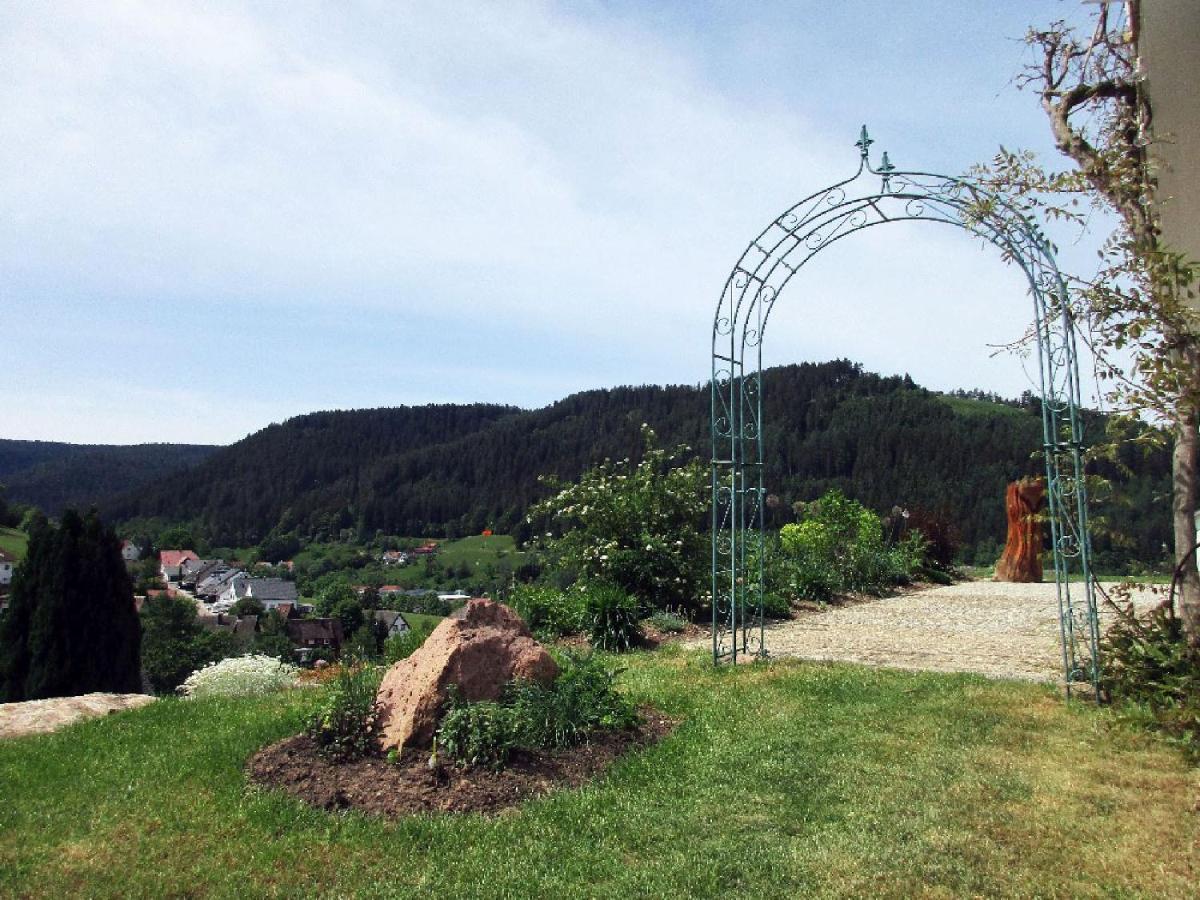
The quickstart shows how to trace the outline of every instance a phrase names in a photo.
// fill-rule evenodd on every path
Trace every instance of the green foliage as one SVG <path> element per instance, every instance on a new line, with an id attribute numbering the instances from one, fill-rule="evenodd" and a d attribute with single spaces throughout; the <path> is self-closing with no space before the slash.
<path id="1" fill-rule="evenodd" d="M 456 685 L 450 685 L 447 704 L 436 735 L 436 749 L 451 759 L 466 765 L 481 765 L 499 768 L 506 763 L 519 742 L 519 729 L 516 710 L 510 705 L 493 701 L 468 702 L 461 697 Z"/>
<path id="2" fill-rule="evenodd" d="M 265 613 L 265 609 L 262 603 L 257 599 L 251 596 L 247 596 L 239 599 L 234 605 L 232 609 L 233 614 L 238 617 L 251 616 L 263 616 Z"/>
<path id="3" fill-rule="evenodd" d="M 1113 700 L 1131 705 L 1144 711 L 1152 722 L 1181 741 L 1194 758 L 1200 756 L 1200 654 L 1189 648 L 1179 619 L 1172 614 L 1165 603 L 1139 615 L 1127 606 L 1104 633 L 1100 649 L 1104 663 L 1102 688 Z"/>
<path id="4" fill-rule="evenodd" d="M 578 483 L 564 486 L 552 477 L 545 482 L 558 492 L 530 509 L 530 522 L 549 521 L 558 533 L 548 531 L 543 543 L 552 559 L 586 578 L 614 583 L 650 608 L 696 608 L 708 576 L 709 551 L 704 516 L 709 503 L 708 472 L 684 445 L 670 453 L 657 447 L 654 430 L 642 425 L 643 455 L 635 465 L 628 457 L 615 463 L 609 460 L 583 473 Z"/>
<path id="5" fill-rule="evenodd" d="M 436 626 L 435 624 L 410 620 L 410 630 L 388 637 L 385 642 L 383 651 L 385 662 L 389 665 L 407 658 L 423 645 Z"/>
<path id="6" fill-rule="evenodd" d="M 646 620 L 653 628 L 663 633 L 680 633 L 686 630 L 688 623 L 686 619 L 675 613 L 664 610 L 659 610 L 652 613 Z"/>
<path id="7" fill-rule="evenodd" d="M 582 589 L 585 599 L 590 641 L 594 647 L 611 652 L 625 652 L 636 646 L 642 639 L 637 599 L 617 585 L 599 581 L 584 584 Z"/>
<path id="8" fill-rule="evenodd" d="M 517 612 L 535 634 L 544 639 L 580 632 L 588 629 L 590 622 L 585 593 L 579 590 L 562 590 L 550 585 L 531 584 L 516 586 L 505 601 Z"/>
<path id="9" fill-rule="evenodd" d="M 437 732 L 436 745 L 438 751 L 461 763 L 497 767 L 504 765 L 515 749 L 556 748 L 580 743 L 598 729 L 625 729 L 636 723 L 637 713 L 630 701 L 614 689 L 617 672 L 605 666 L 601 658 L 594 655 L 567 654 L 562 659 L 561 672 L 549 688 L 532 682 L 514 682 L 508 685 L 499 701 L 467 702 L 454 685 L 450 688 L 446 711 Z"/>
<path id="10" fill-rule="evenodd" d="M 445 406 L 322 413 L 290 420 L 216 452 L 211 459 L 105 506 L 115 518 L 154 515 L 177 521 L 195 519 L 204 536 L 218 546 L 247 547 L 272 534 L 296 534 L 307 548 L 296 559 L 298 581 L 303 561 L 313 566 L 306 578 L 352 567 L 372 577 L 355 578 L 356 583 L 398 584 L 403 587 L 458 586 L 439 563 L 427 579 L 422 564 L 371 571 L 379 554 L 358 558 L 363 547 L 339 542 L 345 527 L 359 545 L 367 533 L 437 537 L 472 535 L 460 559 L 447 546 L 442 557 L 456 567 L 467 561 L 473 574 L 470 582 L 494 593 L 508 582 L 507 563 L 526 581 L 537 564 L 499 557 L 501 532 L 516 533 L 523 542 L 550 529 L 524 524 L 530 501 L 541 496 L 538 473 L 552 473 L 569 482 L 604 458 L 620 459 L 639 443 L 639 422 L 651 423 L 665 447 L 687 444 L 707 469 L 708 428 L 708 385 L 622 388 L 589 391 L 540 410 Z M 1039 471 L 1029 452 L 1043 443 L 1037 404 L 980 395 L 967 415 L 948 405 L 943 397 L 904 380 L 873 375 L 847 360 L 771 368 L 763 378 L 769 394 L 765 481 L 781 502 L 765 512 L 772 531 L 791 521 L 790 506 L 837 488 L 872 509 L 887 510 L 894 504 L 951 510 L 968 560 L 982 543 L 1004 540 L 1003 489 L 1008 480 Z M 1158 513 L 1152 498 L 1170 491 L 1170 454 L 1157 448 L 1127 472 L 1111 472 L 1116 484 L 1111 513 L 1132 541 L 1121 546 L 1094 534 L 1093 551 L 1113 571 L 1124 571 L 1125 560 L 1159 561 L 1163 542 L 1171 541 L 1170 522 Z M 1084 433 L 1096 436 L 1104 431 L 1104 417 L 1084 410 Z M 488 561 L 497 565 L 501 577 L 491 582 L 484 574 Z M 498 532 L 485 540 L 478 533 L 487 526 Z"/>
<path id="11" fill-rule="evenodd" d="M 361 758 L 377 752 L 381 721 L 381 714 L 375 699 L 382 673 L 378 668 L 362 663 L 346 663 L 339 668 L 337 677 L 315 712 L 306 720 L 305 731 L 317 744 L 320 752 L 330 759 L 341 762 Z"/>
<path id="12" fill-rule="evenodd" d="M 275 657 L 284 662 L 290 663 L 293 659 L 293 645 L 287 633 L 286 619 L 276 610 L 271 610 L 258 620 L 258 627 L 253 640 L 253 647 L 256 653 Z"/>
<path id="13" fill-rule="evenodd" d="M 94 691 L 137 692 L 141 687 L 139 660 L 141 639 L 130 580 L 120 553 L 120 543 L 114 532 L 103 524 L 94 511 L 83 517 L 68 509 L 57 528 L 40 517 L 33 522 L 26 559 L 17 566 L 12 583 L 10 608 L 0 620 L 0 696 L 7 702 L 89 693 Z"/>
<path id="14" fill-rule="evenodd" d="M 349 637 L 346 643 L 344 652 L 348 653 L 350 657 L 361 660 L 376 662 L 380 660 L 386 638 L 386 626 L 379 622 L 371 620 L 359 626 Z"/>
<path id="15" fill-rule="evenodd" d="M 350 586 L 342 582 L 336 582 L 323 590 L 317 598 L 315 609 L 318 616 L 340 619 L 344 635 L 352 635 L 366 624 L 366 615 L 361 603 Z"/>
<path id="16" fill-rule="evenodd" d="M 154 692 L 161 694 L 174 692 L 192 672 L 208 664 L 243 652 L 234 635 L 226 631 L 208 631 L 199 623 L 194 602 L 184 597 L 163 593 L 149 597 L 143 606 L 141 616 L 142 638 L 142 667 Z"/>
<path id="17" fill-rule="evenodd" d="M 773 591 L 765 591 L 763 595 L 763 617 L 771 619 L 786 619 L 791 618 L 791 605 L 787 598 L 781 594 Z"/>
<path id="18" fill-rule="evenodd" d="M 562 657 L 560 674 L 549 688 L 530 682 L 515 682 L 508 687 L 508 701 L 516 712 L 520 745 L 528 747 L 561 747 L 576 744 L 586 740 L 588 734 L 597 730 L 615 730 L 629 728 L 637 722 L 637 713 L 632 703 L 614 688 L 620 671 L 607 666 L 602 658 L 594 654 L 567 653 Z"/>
<path id="19" fill-rule="evenodd" d="M 924 561 L 924 539 L 918 531 L 910 531 L 896 546 L 888 547 L 885 542 L 880 517 L 835 489 L 802 510 L 804 517 L 801 522 L 785 525 L 779 533 L 787 573 L 784 577 L 797 598 L 826 601 L 833 593 L 846 592 L 878 593 L 893 585 L 909 580 Z"/>

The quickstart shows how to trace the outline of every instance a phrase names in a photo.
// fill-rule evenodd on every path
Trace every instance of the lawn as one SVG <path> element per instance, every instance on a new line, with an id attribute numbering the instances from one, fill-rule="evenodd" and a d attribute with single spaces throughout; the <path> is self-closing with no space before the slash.
<path id="1" fill-rule="evenodd" d="M 622 680 L 630 694 L 682 718 L 680 729 L 660 745 L 620 762 L 606 777 L 584 789 L 559 793 L 501 818 L 421 816 L 394 823 L 309 809 L 279 795 L 246 788 L 241 765 L 257 747 L 293 732 L 316 696 L 307 692 L 256 700 L 160 701 L 145 709 L 90 721 L 56 734 L 0 744 L 0 894 L 48 896 L 241 896 L 286 895 L 489 897 L 838 896 L 1195 896 L 1197 776 L 1173 749 L 1087 706 L 1067 707 L 1046 687 L 956 675 L 920 674 L 793 662 L 715 671 L 702 655 L 673 650 L 630 656 Z"/>
<path id="2" fill-rule="evenodd" d="M 0 549 L 14 556 L 18 562 L 23 559 L 26 551 L 27 537 L 23 531 L 6 527 L 0 527 Z"/>

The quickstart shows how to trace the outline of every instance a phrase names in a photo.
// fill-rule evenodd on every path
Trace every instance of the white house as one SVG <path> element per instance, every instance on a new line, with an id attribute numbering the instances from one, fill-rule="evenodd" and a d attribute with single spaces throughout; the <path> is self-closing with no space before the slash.
<path id="1" fill-rule="evenodd" d="M 0 586 L 6 586 L 11 583 L 15 564 L 15 559 L 0 548 Z"/>
<path id="2" fill-rule="evenodd" d="M 127 562 L 135 562 L 141 558 L 142 549 L 131 541 L 126 540 L 121 543 L 121 554 L 123 559 Z"/>

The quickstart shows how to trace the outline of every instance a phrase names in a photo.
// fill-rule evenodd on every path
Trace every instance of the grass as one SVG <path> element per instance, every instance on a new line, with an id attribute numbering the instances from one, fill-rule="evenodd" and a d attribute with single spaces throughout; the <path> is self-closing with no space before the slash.
<path id="1" fill-rule="evenodd" d="M 6 527 L 0 527 L 0 549 L 14 556 L 17 561 L 22 560 L 26 552 L 27 542 L 27 537 L 23 531 Z"/>
<path id="2" fill-rule="evenodd" d="M 1020 417 L 1027 415 L 1025 410 L 1004 404 L 972 398 L 941 394 L 936 398 L 951 408 L 958 415 L 973 417 L 993 417 L 997 416 Z"/>
<path id="3" fill-rule="evenodd" d="M 1060 896 L 1192 897 L 1197 860 L 1196 774 L 1167 746 L 1089 707 L 1066 707 L 1048 688 L 958 675 L 918 674 L 792 662 L 714 671 L 701 654 L 673 651 L 628 656 L 622 681 L 631 694 L 684 719 L 678 731 L 660 745 L 621 761 L 598 783 L 527 804 L 512 816 L 421 816 L 394 823 L 312 810 L 277 794 L 247 789 L 241 767 L 255 748 L 297 730 L 313 693 L 244 700 L 160 701 L 145 709 L 83 723 L 58 734 L 5 742 L 0 752 L 0 894 L 50 896 L 417 896 L 464 897 L 861 896 L 865 897 Z"/>
<path id="4" fill-rule="evenodd" d="M 455 540 L 440 542 L 438 558 L 443 565 L 450 566 L 466 565 L 472 568 L 490 563 L 499 564 L 501 560 L 505 560 L 513 567 L 518 566 L 524 561 L 526 553 L 517 550 L 514 538 L 510 534 L 486 536 L 477 535 Z"/>
<path id="5" fill-rule="evenodd" d="M 424 627 L 430 630 L 434 629 L 443 621 L 443 617 L 435 615 L 409 612 L 403 612 L 404 617 L 412 629 L 418 630 Z"/>

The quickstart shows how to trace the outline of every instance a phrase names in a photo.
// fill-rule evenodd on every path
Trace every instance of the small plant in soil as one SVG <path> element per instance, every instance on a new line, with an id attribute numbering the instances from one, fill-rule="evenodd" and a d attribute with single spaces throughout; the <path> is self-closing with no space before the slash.
<path id="1" fill-rule="evenodd" d="M 334 761 L 349 761 L 378 753 L 381 722 L 376 697 L 381 675 L 377 668 L 364 663 L 347 663 L 340 668 L 336 679 L 319 708 L 307 719 L 305 731 L 316 743 L 321 754 Z"/>
<path id="2" fill-rule="evenodd" d="M 664 610 L 655 612 L 646 619 L 646 623 L 660 633 L 669 634 L 675 634 L 685 632 L 688 623 L 683 617 L 672 612 Z"/>
<path id="3" fill-rule="evenodd" d="M 597 582 L 587 585 L 587 613 L 590 624 L 590 640 L 594 647 L 611 652 L 626 652 L 638 644 L 643 637 L 639 621 L 637 600 L 616 585 L 603 582 Z"/>

